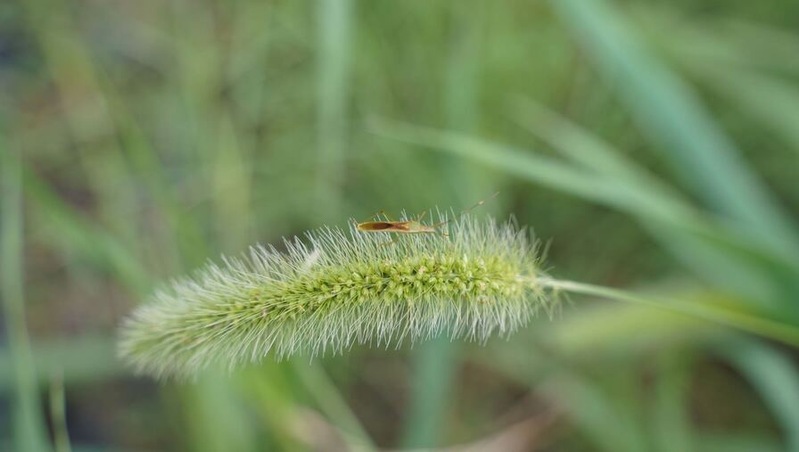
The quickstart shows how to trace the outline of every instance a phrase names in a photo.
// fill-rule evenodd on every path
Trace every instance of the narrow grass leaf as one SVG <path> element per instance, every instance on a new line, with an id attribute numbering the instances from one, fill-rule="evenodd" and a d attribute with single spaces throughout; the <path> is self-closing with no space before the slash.
<path id="1" fill-rule="evenodd" d="M 781 320 L 774 320 L 751 313 L 741 308 L 728 299 L 712 300 L 704 300 L 700 302 L 690 302 L 674 300 L 663 300 L 626 292 L 622 290 L 565 280 L 544 280 L 540 282 L 546 286 L 568 292 L 601 297 L 659 308 L 720 324 L 734 327 L 758 335 L 783 342 L 792 346 L 799 346 L 799 327 Z"/>
<path id="2" fill-rule="evenodd" d="M 550 110 L 529 100 L 517 99 L 513 106 L 514 117 L 520 125 L 545 141 L 556 150 L 560 152 L 587 171 L 603 177 L 605 184 L 620 184 L 630 191 L 644 191 L 642 203 L 658 206 L 652 210 L 661 211 L 663 216 L 676 217 L 675 221 L 690 223 L 694 221 L 696 213 L 688 200 L 681 196 L 679 192 L 666 184 L 620 152 L 611 145 L 583 128 Z"/>
<path id="3" fill-rule="evenodd" d="M 296 424 L 300 407 L 296 389 L 299 383 L 296 373 L 285 363 L 265 363 L 263 365 L 255 367 L 244 372 L 240 376 L 242 395 L 250 399 L 251 409 L 261 417 L 257 424 L 265 426 L 260 436 L 260 445 L 262 449 L 296 450 L 302 449 L 303 438 L 298 438 Z M 272 442 L 277 443 L 277 447 L 272 447 Z"/>
<path id="4" fill-rule="evenodd" d="M 31 344 L 26 321 L 23 267 L 24 268 L 23 249 L 24 245 L 23 226 L 23 196 L 21 163 L 9 148 L 4 135 L 0 129 L 0 298 L 2 298 L 2 312 L 11 356 L 7 359 L 13 374 L 14 393 L 11 417 L 13 429 L 13 442 L 15 449 L 24 452 L 36 452 L 48 449 L 43 417 L 40 411 L 40 402 L 37 383 L 37 371 L 34 363 Z"/>
<path id="5" fill-rule="evenodd" d="M 774 277 L 774 267 L 784 267 L 788 274 L 799 275 L 799 259 L 794 255 L 792 261 L 784 261 L 784 256 L 775 256 L 769 245 L 756 241 L 723 223 L 714 223 L 691 206 L 690 201 L 622 155 L 619 151 L 578 126 L 534 103 L 518 101 L 515 105 L 518 118 L 525 118 L 524 125 L 551 145 L 591 172 L 602 178 L 605 184 L 619 184 L 624 191 L 636 193 L 642 207 L 632 212 L 654 237 L 667 244 L 666 248 L 699 274 L 722 286 L 746 295 L 756 304 L 762 305 L 770 300 L 786 299 L 781 293 L 787 286 Z M 796 309 L 791 306 L 772 306 L 774 312 L 790 312 Z M 640 214 L 649 209 L 660 213 L 654 220 Z"/>
<path id="6" fill-rule="evenodd" d="M 260 426 L 255 422 L 243 397 L 238 396 L 236 385 L 231 385 L 228 376 L 219 372 L 208 372 L 194 384 L 181 387 L 182 405 L 181 412 L 185 417 L 184 421 L 188 430 L 184 437 L 189 443 L 188 449 L 200 452 L 214 452 L 231 451 L 254 452 L 262 450 L 257 437 Z"/>
<path id="7" fill-rule="evenodd" d="M 348 112 L 351 64 L 352 26 L 355 16 L 355 2 L 351 0 L 326 0 L 316 4 L 319 27 L 319 64 L 317 72 L 318 88 L 318 141 L 317 210 L 326 215 L 330 215 L 336 212 L 341 201 L 340 188 L 344 182 L 345 172 L 344 164 L 347 145 Z"/>
<path id="8" fill-rule="evenodd" d="M 315 363 L 309 364 L 296 362 L 293 368 L 297 376 L 303 383 L 306 390 L 313 396 L 322 412 L 327 415 L 328 421 L 340 428 L 353 450 L 364 451 L 372 451 L 377 450 L 372 440 L 348 405 L 341 393 L 333 384 L 322 367 Z"/>
<path id="9" fill-rule="evenodd" d="M 444 335 L 422 344 L 416 351 L 414 358 L 414 382 L 411 405 L 405 426 L 403 446 L 407 448 L 436 447 L 442 429 L 449 404 L 453 393 L 452 388 L 457 363 L 458 353 L 457 343 Z"/>
<path id="10" fill-rule="evenodd" d="M 680 452 L 691 450 L 693 442 L 692 421 L 689 417 L 690 409 L 690 388 L 692 367 L 690 354 L 684 349 L 679 348 L 672 350 L 662 350 L 658 360 L 655 381 L 655 394 L 652 412 L 654 436 L 658 445 L 656 449 L 661 452 Z"/>
<path id="11" fill-rule="evenodd" d="M 573 30 L 575 35 L 593 56 L 604 73 L 621 90 L 622 98 L 629 106 L 643 129 L 659 146 L 663 153 L 687 179 L 695 194 L 705 199 L 713 209 L 721 211 L 740 224 L 745 231 L 768 243 L 776 255 L 799 255 L 799 239 L 794 225 L 778 207 L 757 178 L 749 171 L 732 142 L 718 127 L 690 90 L 680 79 L 646 51 L 638 39 L 630 32 L 621 16 L 603 0 L 559 0 L 551 2 L 553 7 Z"/>
<path id="12" fill-rule="evenodd" d="M 60 372 L 56 372 L 51 376 L 49 396 L 50 418 L 51 427 L 53 432 L 53 439 L 55 452 L 71 452 L 71 447 L 66 416 L 66 404 L 63 377 Z"/>
<path id="13" fill-rule="evenodd" d="M 600 450 L 609 451 L 626 451 L 633 452 L 646 450 L 644 439 L 642 435 L 643 429 L 639 422 L 639 417 L 623 407 L 619 406 L 597 385 L 573 374 L 556 374 L 543 390 L 552 393 L 565 407 L 571 418 Z"/>
<path id="14" fill-rule="evenodd" d="M 115 338 L 107 336 L 93 335 L 85 335 L 79 337 L 54 341 L 35 342 L 32 346 L 32 352 L 35 368 L 38 370 L 36 384 L 42 386 L 48 384 L 48 377 L 57 373 L 61 375 L 65 385 L 78 384 L 91 384 L 123 374 L 125 369 L 115 357 Z M 13 389 L 16 367 L 12 365 L 13 359 L 10 350 L 0 347 L 0 394 L 4 394 Z"/>
<path id="15" fill-rule="evenodd" d="M 469 158 L 501 170 L 509 174 L 535 181 L 543 185 L 591 200 L 622 208 L 628 207 L 629 200 L 615 187 L 605 185 L 596 177 L 584 171 L 558 161 L 487 141 L 471 138 L 458 133 L 445 132 L 434 129 L 390 121 L 373 119 L 370 124 L 370 130 L 381 136 L 451 153 L 457 156 Z"/>
<path id="16" fill-rule="evenodd" d="M 701 75 L 707 82 L 707 86 L 735 103 L 738 107 L 738 111 L 751 116 L 782 139 L 787 145 L 787 151 L 799 152 L 799 127 L 797 127 L 797 118 L 799 118 L 799 91 L 791 84 L 776 78 L 732 67 L 707 64 L 697 64 L 691 68 Z"/>
<path id="17" fill-rule="evenodd" d="M 786 450 L 779 441 L 765 434 L 751 433 L 740 433 L 724 432 L 722 433 L 705 433 L 698 435 L 695 442 L 697 450 L 704 452 L 750 452 L 754 451 L 763 452 L 785 452 Z"/>
<path id="18" fill-rule="evenodd" d="M 750 339 L 730 342 L 724 345 L 721 350 L 749 380 L 769 407 L 782 429 L 785 440 L 786 450 L 799 450 L 799 389 L 799 370 L 793 358 L 762 342 Z"/>

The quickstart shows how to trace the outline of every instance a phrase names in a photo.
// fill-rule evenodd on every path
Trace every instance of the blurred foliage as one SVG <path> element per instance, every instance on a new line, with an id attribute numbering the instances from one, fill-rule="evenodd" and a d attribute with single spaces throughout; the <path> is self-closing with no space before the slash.
<path id="1" fill-rule="evenodd" d="M 418 212 L 436 205 L 458 209 L 502 191 L 481 209 L 502 217 L 512 214 L 550 243 L 548 259 L 553 275 L 696 303 L 722 304 L 749 316 L 799 325 L 799 43 L 797 3 L 702 0 L 670 2 L 604 0 L 401 2 L 322 0 L 315 2 L 14 0 L 0 3 L 0 150 L 2 154 L 2 316 L 0 342 L 0 450 L 38 450 L 44 442 L 75 450 L 343 450 L 468 444 L 478 450 L 799 450 L 799 373 L 796 350 L 694 319 L 637 306 L 574 298 L 555 319 L 541 319 L 513 337 L 480 345 L 437 340 L 400 350 L 358 349 L 316 361 L 268 362 L 231 375 L 210 375 L 190 385 L 162 384 L 133 377 L 114 357 L 114 335 L 117 322 L 160 283 L 255 242 L 273 243 L 311 228 L 365 218 L 377 210 Z"/>

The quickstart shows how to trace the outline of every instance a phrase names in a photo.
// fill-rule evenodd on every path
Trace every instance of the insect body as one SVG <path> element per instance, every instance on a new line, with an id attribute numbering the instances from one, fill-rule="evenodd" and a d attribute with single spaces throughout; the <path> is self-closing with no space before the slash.
<path id="1" fill-rule="evenodd" d="M 372 221 L 357 223 L 356 229 L 363 232 L 384 232 L 405 233 L 409 234 L 418 233 L 439 233 L 445 236 L 448 234 L 437 228 L 447 223 L 447 221 L 431 225 L 420 223 L 424 213 L 417 218 L 419 219 L 400 221 L 390 221 L 386 215 L 387 221 Z"/>
<path id="2" fill-rule="evenodd" d="M 387 221 L 371 221 L 356 223 L 356 230 L 364 232 L 383 232 L 409 234 L 422 233 L 437 233 L 444 236 L 448 236 L 447 232 L 438 229 L 447 224 L 449 220 L 430 225 L 421 223 L 421 220 L 427 212 L 423 212 L 415 219 L 399 221 L 390 220 L 386 213 L 381 211 L 375 217 L 383 216 Z M 485 203 L 486 199 L 480 201 L 470 208 L 463 211 L 461 215 L 465 214 L 475 208 Z M 489 199 L 495 197 L 498 193 L 492 195 Z"/>

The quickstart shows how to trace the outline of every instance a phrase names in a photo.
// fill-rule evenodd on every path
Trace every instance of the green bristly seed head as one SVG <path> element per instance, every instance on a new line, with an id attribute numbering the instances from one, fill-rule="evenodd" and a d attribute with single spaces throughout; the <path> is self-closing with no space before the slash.
<path id="1" fill-rule="evenodd" d="M 507 335 L 521 327 L 542 308 L 549 311 L 556 299 L 539 284 L 540 271 L 536 244 L 512 222 L 500 226 L 493 220 L 479 221 L 464 215 L 449 224 L 449 237 L 434 233 L 395 235 L 326 228 L 308 233 L 306 242 L 298 239 L 286 243 L 288 250 L 283 254 L 270 247 L 253 247 L 248 255 L 237 259 L 223 259 L 224 265 L 210 264 L 191 278 L 174 282 L 170 287 L 155 293 L 150 302 L 138 308 L 121 328 L 120 355 L 140 372 L 160 377 L 190 377 L 211 364 L 221 364 L 231 368 L 241 363 L 257 361 L 272 352 L 278 359 L 301 353 L 314 355 L 328 352 L 339 353 L 358 343 L 379 346 L 399 345 L 404 339 L 412 342 L 445 333 L 451 337 L 484 341 L 494 334 Z"/>

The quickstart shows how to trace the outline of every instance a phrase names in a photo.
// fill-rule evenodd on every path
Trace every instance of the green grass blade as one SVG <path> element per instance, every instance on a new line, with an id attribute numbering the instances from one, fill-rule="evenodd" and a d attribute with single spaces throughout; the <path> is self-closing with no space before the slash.
<path id="1" fill-rule="evenodd" d="M 580 439 L 577 444 L 584 445 L 583 436 L 594 445 L 596 450 L 613 451 L 636 451 L 647 450 L 639 404 L 629 398 L 617 397 L 595 378 L 580 374 L 567 364 L 525 341 L 515 350 L 505 342 L 500 346 L 486 347 L 479 352 L 477 362 L 521 384 L 530 385 L 537 396 L 544 394 L 548 395 L 547 399 L 553 400 L 553 409 L 558 412 L 565 411 L 566 416 L 580 434 Z M 596 342 L 590 348 L 592 353 L 596 354 Z"/>
<path id="2" fill-rule="evenodd" d="M 543 185 L 591 200 L 619 207 L 625 206 L 628 201 L 623 193 L 619 192 L 617 188 L 601 184 L 599 179 L 587 173 L 552 159 L 525 152 L 486 141 L 470 138 L 460 134 L 439 131 L 434 129 L 381 120 L 372 120 L 370 126 L 372 131 L 381 136 L 451 153 L 456 156 L 468 158 L 525 179 L 533 180 Z"/>
<path id="3" fill-rule="evenodd" d="M 732 16 L 706 17 L 699 21 L 687 20 L 685 14 L 674 9 L 664 8 L 655 10 L 636 9 L 636 18 L 644 17 L 662 30 L 668 29 L 675 32 L 670 34 L 656 33 L 651 37 L 667 48 L 672 48 L 679 58 L 685 57 L 699 61 L 718 63 L 719 67 L 731 67 L 751 69 L 763 69 L 788 74 L 799 74 L 799 61 L 794 57 L 799 51 L 799 37 L 790 27 L 780 28 L 778 24 Z"/>
<path id="4" fill-rule="evenodd" d="M 319 26 L 319 66 L 317 71 L 319 100 L 317 113 L 318 117 L 318 166 L 317 187 L 318 210 L 327 215 L 337 215 L 341 200 L 341 188 L 345 175 L 345 152 L 348 140 L 347 127 L 351 63 L 351 32 L 355 6 L 353 0 L 327 0 L 317 4 L 317 10 Z"/>
<path id="5" fill-rule="evenodd" d="M 577 359 L 583 357 L 592 357 L 598 348 L 608 349 L 627 356 L 634 356 L 644 354 L 655 348 L 670 346 L 675 343 L 697 345 L 721 336 L 724 332 L 723 327 L 712 327 L 702 320 L 671 312 L 652 309 L 648 307 L 634 304 L 606 304 L 584 305 L 557 322 L 542 325 L 540 335 L 556 348 L 558 355 L 568 359 Z M 631 341 L 630 337 L 636 337 L 636 341 Z"/>
<path id="6" fill-rule="evenodd" d="M 54 373 L 51 378 L 49 400 L 51 424 L 53 433 L 53 439 L 55 452 L 71 452 L 71 447 L 68 430 L 66 415 L 66 404 L 63 377 L 60 373 Z"/>
<path id="7" fill-rule="evenodd" d="M 679 193 L 646 171 L 610 145 L 564 118 L 532 102 L 518 100 L 514 109 L 516 119 L 527 129 L 548 143 L 586 171 L 600 177 L 604 185 L 620 185 L 620 192 L 637 193 L 631 200 L 638 202 L 635 211 L 640 212 L 656 212 L 660 218 L 668 218 L 675 223 L 680 223 L 685 227 L 697 222 L 697 212 Z"/>
<path id="8" fill-rule="evenodd" d="M 451 35 L 446 42 L 448 57 L 443 68 L 446 79 L 443 96 L 446 117 L 448 126 L 460 130 L 472 130 L 478 123 L 480 110 L 478 106 L 480 91 L 480 77 L 481 61 L 480 48 L 483 17 L 486 9 L 484 1 L 472 2 L 470 8 L 465 8 L 460 4 L 453 4 L 448 11 L 452 25 Z"/>
<path id="9" fill-rule="evenodd" d="M 650 198 L 648 202 L 668 204 L 661 209 L 671 214 L 686 216 L 691 214 L 692 209 L 688 200 L 683 197 L 675 190 L 637 164 L 611 145 L 585 129 L 541 105 L 527 99 L 517 99 L 513 105 L 514 118 L 520 125 L 543 140 L 555 149 L 586 170 L 603 176 L 607 182 L 615 181 L 624 183 L 628 189 L 645 190 Z"/>
<path id="10" fill-rule="evenodd" d="M 725 344 L 722 352 L 732 360 L 740 371 L 745 375 L 759 393 L 782 428 L 785 439 L 787 450 L 799 450 L 799 370 L 794 359 L 772 347 L 758 341 L 750 340 L 741 340 Z"/>
<path id="11" fill-rule="evenodd" d="M 86 335 L 75 338 L 33 343 L 33 357 L 35 368 L 39 370 L 37 385 L 42 386 L 47 385 L 49 375 L 59 374 L 63 377 L 64 385 L 93 383 L 128 373 L 117 359 L 115 346 L 116 338 L 97 335 Z M 13 359 L 10 350 L 0 347 L 0 394 L 5 394 L 13 388 L 15 367 L 11 364 Z"/>
<path id="12" fill-rule="evenodd" d="M 783 139 L 785 143 L 789 145 L 787 151 L 799 152 L 799 128 L 796 121 L 799 116 L 799 92 L 794 85 L 777 79 L 741 69 L 724 66 L 705 64 L 696 64 L 693 69 L 701 74 L 707 81 L 707 86 L 715 90 L 737 104 L 739 111 L 751 116 Z"/>
<path id="13" fill-rule="evenodd" d="M 296 362 L 294 368 L 296 374 L 302 381 L 307 391 L 316 401 L 321 411 L 327 415 L 328 421 L 340 428 L 341 432 L 345 434 L 353 450 L 366 451 L 372 451 L 376 449 L 371 439 L 347 404 L 339 391 L 330 380 L 324 369 L 318 364 L 311 364 Z"/>
<path id="14" fill-rule="evenodd" d="M 707 229 L 690 209 L 678 202 L 671 201 L 656 193 L 628 184 L 623 180 L 615 181 L 608 180 L 604 175 L 594 174 L 585 169 L 553 159 L 490 142 L 468 137 L 461 134 L 440 131 L 428 128 L 381 120 L 373 120 L 371 129 L 379 135 L 468 158 L 530 181 L 586 199 L 613 207 L 645 219 L 653 219 L 673 226 L 700 232 Z"/>
<path id="15" fill-rule="evenodd" d="M 777 206 L 759 181 L 746 167 L 733 143 L 721 131 L 687 86 L 679 78 L 646 52 L 618 14 L 603 0 L 560 0 L 551 2 L 554 8 L 573 30 L 575 35 L 597 61 L 601 71 L 621 89 L 622 98 L 628 105 L 643 129 L 687 179 L 694 191 L 713 207 L 739 222 L 744 230 L 767 242 L 778 255 L 799 254 L 799 242 L 794 225 Z"/>
<path id="16" fill-rule="evenodd" d="M 648 173 L 613 147 L 578 126 L 534 103 L 518 101 L 514 110 L 518 119 L 524 118 L 524 126 L 585 169 L 601 177 L 604 184 L 619 184 L 625 192 L 636 193 L 635 199 L 640 201 L 637 210 L 633 211 L 656 238 L 668 245 L 667 249 L 702 276 L 757 301 L 773 297 L 764 295 L 786 290 L 785 285 L 775 277 L 775 267 L 783 267 L 787 273 L 799 274 L 799 261 L 794 255 L 792 261 L 782 263 L 779 256 L 773 256 L 770 248 L 762 243 L 753 243 L 752 238 L 722 224 L 717 226 L 709 223 L 676 191 Z M 640 214 L 651 210 L 661 213 L 654 222 Z M 788 312 L 794 309 L 790 306 L 778 306 L 773 312 Z"/>
<path id="17" fill-rule="evenodd" d="M 754 451 L 761 452 L 784 452 L 787 450 L 774 439 L 767 435 L 759 434 L 735 433 L 725 432 L 713 434 L 706 433 L 698 437 L 696 443 L 696 450 L 704 452 L 750 452 Z"/>
<path id="18" fill-rule="evenodd" d="M 25 452 L 35 452 L 48 450 L 46 430 L 40 408 L 36 369 L 34 364 L 30 340 L 26 324 L 23 269 L 24 265 L 23 248 L 24 244 L 23 227 L 23 200 L 21 163 L 8 147 L 4 136 L 0 134 L 0 217 L 0 294 L 11 356 L 8 361 L 13 372 L 14 385 L 15 389 L 12 408 L 13 439 L 16 451 Z"/>
<path id="19" fill-rule="evenodd" d="M 189 444 L 188 449 L 199 452 L 254 451 L 260 450 L 256 436 L 257 426 L 247 408 L 244 400 L 237 395 L 237 386 L 231 385 L 230 376 L 222 372 L 208 372 L 198 381 L 192 385 L 178 388 L 182 396 L 182 406 L 181 411 L 184 415 L 190 434 L 183 437 Z"/>
<path id="20" fill-rule="evenodd" d="M 655 387 L 654 403 L 652 411 L 653 417 L 654 437 L 658 445 L 657 450 L 663 452 L 671 451 L 678 452 L 692 450 L 693 436 L 691 421 L 689 415 L 691 366 L 690 365 L 690 356 L 686 356 L 686 349 L 677 349 L 668 353 L 663 353 L 658 360 Z"/>
<path id="21" fill-rule="evenodd" d="M 746 311 L 707 302 L 695 302 L 691 303 L 673 300 L 665 301 L 630 293 L 620 290 L 572 281 L 549 280 L 540 282 L 556 290 L 563 290 L 570 293 L 577 293 L 650 306 L 675 312 L 716 323 L 733 327 L 758 335 L 783 342 L 792 346 L 799 347 L 799 327 L 791 324 L 754 315 Z"/>
<path id="22" fill-rule="evenodd" d="M 713 240 L 739 252 L 765 260 L 776 259 L 782 265 L 791 268 L 799 268 L 799 255 L 786 256 L 782 254 L 773 257 L 771 248 L 763 251 L 762 244 L 737 231 L 726 231 L 710 224 L 677 198 L 644 188 L 625 180 L 609 180 L 610 176 L 593 174 L 587 170 L 552 159 L 487 141 L 472 138 L 459 134 L 384 120 L 372 120 L 371 129 L 378 135 L 450 153 L 456 156 L 468 158 L 538 184 L 618 209 L 631 214 L 642 220 L 655 222 L 682 233 L 694 235 L 704 240 Z"/>
<path id="23" fill-rule="evenodd" d="M 679 229 L 645 220 L 642 224 L 655 239 L 667 245 L 668 251 L 701 277 L 738 296 L 760 312 L 783 317 L 783 320 L 799 323 L 799 313 L 792 294 L 799 289 L 797 285 L 798 266 L 796 262 L 785 262 L 748 242 L 748 237 L 727 233 L 720 229 Z"/>
<path id="24" fill-rule="evenodd" d="M 776 24 L 770 25 L 763 21 L 738 17 L 726 17 L 721 20 L 726 32 L 721 37 L 729 43 L 731 47 L 744 52 L 736 52 L 739 56 L 737 63 L 744 66 L 748 65 L 771 68 L 784 73 L 799 74 L 799 61 L 794 57 L 799 51 L 799 36 L 794 28 Z"/>
<path id="25" fill-rule="evenodd" d="M 407 448 L 436 447 L 439 439 L 449 402 L 452 395 L 451 387 L 457 364 L 457 348 L 454 341 L 444 335 L 421 344 L 414 354 L 414 372 L 413 387 L 408 415 L 402 445 Z"/>
<path id="26" fill-rule="evenodd" d="M 265 431 L 261 435 L 267 441 L 277 443 L 272 448 L 287 450 L 305 450 L 302 436 L 298 436 L 296 426 L 298 419 L 298 406 L 296 400 L 296 374 L 288 363 L 265 362 L 258 366 L 246 369 L 238 378 L 242 383 L 242 396 L 249 398 L 253 409 L 261 418 L 259 423 Z M 262 449 L 269 449 L 272 444 L 260 444 Z"/>
<path id="27" fill-rule="evenodd" d="M 646 450 L 642 427 L 639 425 L 638 418 L 630 410 L 620 406 L 595 383 L 572 374 L 561 373 L 554 376 L 544 390 L 553 394 L 561 403 L 565 405 L 571 418 L 580 428 L 601 450 L 610 451 L 628 451 L 633 452 Z"/>

